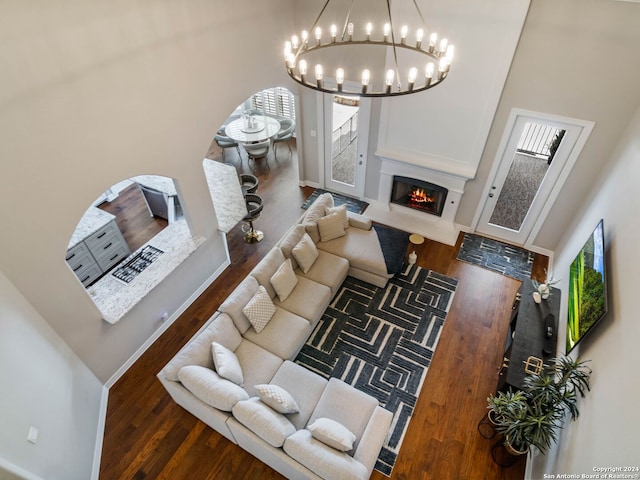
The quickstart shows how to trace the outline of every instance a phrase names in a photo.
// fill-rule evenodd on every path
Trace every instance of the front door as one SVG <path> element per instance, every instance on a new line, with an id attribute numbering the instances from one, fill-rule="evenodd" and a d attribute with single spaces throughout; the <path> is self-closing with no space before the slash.
<path id="1" fill-rule="evenodd" d="M 593 126 L 591 122 L 564 118 L 532 112 L 514 110 L 508 122 L 498 154 L 498 163 L 494 166 L 493 179 L 486 193 L 485 201 L 479 212 L 476 230 L 481 233 L 519 245 L 530 244 L 558 194 Z"/>
<path id="2" fill-rule="evenodd" d="M 326 189 L 361 199 L 364 194 L 364 178 L 370 107 L 370 99 L 329 94 L 324 94 L 324 119 L 325 185 Z"/>

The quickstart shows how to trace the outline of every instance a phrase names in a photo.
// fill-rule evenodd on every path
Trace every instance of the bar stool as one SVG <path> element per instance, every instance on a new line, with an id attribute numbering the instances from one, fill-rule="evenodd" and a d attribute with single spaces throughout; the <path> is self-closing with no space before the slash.
<path id="1" fill-rule="evenodd" d="M 259 181 L 257 177 L 251 174 L 240 174 L 239 177 L 243 194 L 243 195 L 252 194 L 256 192 L 258 188 Z"/>
<path id="2" fill-rule="evenodd" d="M 255 194 L 247 194 L 245 197 L 248 213 L 243 219 L 248 225 L 243 225 L 242 230 L 244 234 L 244 241 L 247 243 L 256 243 L 261 241 L 264 237 L 263 232 L 254 229 L 253 223 L 259 216 L 263 208 L 263 201 L 261 197 Z"/>

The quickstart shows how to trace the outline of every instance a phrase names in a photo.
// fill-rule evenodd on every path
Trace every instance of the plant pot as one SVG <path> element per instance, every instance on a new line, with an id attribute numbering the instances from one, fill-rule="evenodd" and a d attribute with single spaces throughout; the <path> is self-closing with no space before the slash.
<path id="1" fill-rule="evenodd" d="M 519 450 L 515 447 L 509 442 L 509 437 L 505 438 L 504 445 L 507 452 L 512 455 L 517 456 L 523 455 L 528 453 L 529 448 L 528 447 L 524 450 L 523 451 Z"/>

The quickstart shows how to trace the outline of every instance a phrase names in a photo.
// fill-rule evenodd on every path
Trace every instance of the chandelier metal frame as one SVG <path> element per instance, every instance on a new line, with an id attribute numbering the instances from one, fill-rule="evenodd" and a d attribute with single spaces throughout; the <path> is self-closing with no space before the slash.
<path id="1" fill-rule="evenodd" d="M 372 97 L 388 97 L 405 95 L 421 92 L 439 85 L 448 75 L 453 57 L 454 47 L 445 39 L 438 41 L 437 34 L 433 33 L 423 42 L 428 31 L 421 11 L 415 0 L 413 3 L 423 26 L 417 30 L 415 44 L 410 46 L 407 39 L 408 27 L 403 26 L 400 32 L 400 43 L 396 42 L 396 34 L 391 13 L 391 0 L 386 0 L 388 20 L 382 35 L 382 40 L 372 38 L 374 34 L 370 23 L 361 32 L 365 38 L 355 38 L 355 26 L 350 20 L 355 0 L 351 0 L 351 5 L 346 15 L 341 35 L 338 36 L 336 27 L 332 26 L 329 39 L 323 42 L 318 24 L 331 0 L 327 0 L 312 26 L 310 31 L 315 37 L 315 44 L 310 44 L 309 32 L 303 31 L 300 40 L 295 34 L 290 41 L 285 42 L 285 65 L 288 75 L 302 86 L 326 93 Z M 338 68 L 336 72 L 336 88 L 326 86 L 324 80 L 324 70 L 316 64 L 315 73 L 309 75 L 305 57 L 309 53 L 324 49 L 344 47 L 352 45 L 362 45 L 392 48 L 394 67 L 387 70 L 384 81 L 378 82 L 384 89 L 375 90 L 370 88 L 370 73 L 367 69 L 363 73 L 361 89 L 355 90 L 344 84 L 344 69 Z M 430 61 L 425 64 L 422 86 L 418 86 L 418 78 L 417 67 L 411 68 L 405 85 L 400 78 L 397 52 L 399 48 L 421 54 Z"/>

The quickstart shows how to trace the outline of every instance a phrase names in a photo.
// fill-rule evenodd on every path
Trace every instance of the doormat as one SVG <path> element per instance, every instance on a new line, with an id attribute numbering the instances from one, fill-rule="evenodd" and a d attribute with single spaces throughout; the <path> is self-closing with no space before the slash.
<path id="1" fill-rule="evenodd" d="M 316 188 L 304 203 L 301 208 L 306 210 L 316 199 L 320 195 L 324 193 L 331 193 L 334 199 L 334 205 L 339 206 L 343 204 L 347 204 L 347 210 L 357 214 L 362 214 L 368 206 L 368 203 L 357 199 L 333 192 L 328 192 L 322 189 Z"/>
<path id="2" fill-rule="evenodd" d="M 386 475 L 390 476 L 429 367 L 459 280 L 417 266 L 405 264 L 401 272 L 390 280 L 384 289 L 348 276 L 294 362 L 326 378 L 335 377 L 376 398 L 382 407 L 394 413 L 391 429 L 379 454 L 375 469 Z"/>
<path id="3" fill-rule="evenodd" d="M 525 249 L 469 233 L 465 233 L 460 249 L 457 256 L 458 260 L 485 268 L 521 281 L 527 280 L 531 278 L 531 273 L 534 257 L 533 253 Z"/>

